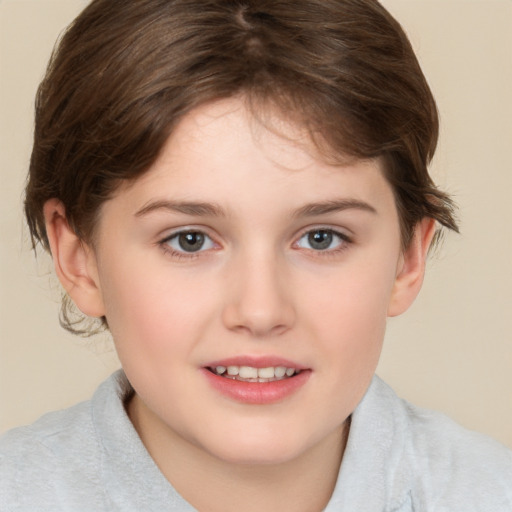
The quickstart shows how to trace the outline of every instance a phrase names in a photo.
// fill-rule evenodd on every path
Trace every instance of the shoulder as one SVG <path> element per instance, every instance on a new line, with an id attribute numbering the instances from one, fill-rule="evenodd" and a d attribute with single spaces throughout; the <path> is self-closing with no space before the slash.
<path id="1" fill-rule="evenodd" d="M 84 436 L 86 430 L 90 429 L 90 402 L 83 402 L 65 410 L 48 413 L 43 416 L 33 424 L 12 429 L 0 437 L 0 460 L 10 457 L 14 457 L 18 459 L 23 455 L 35 460 L 39 455 L 50 456 L 48 455 L 58 456 L 63 450 L 64 445 L 74 444 L 80 442 L 80 438 Z"/>
<path id="2" fill-rule="evenodd" d="M 93 469 L 99 465 L 99 452 L 91 418 L 89 402 L 84 402 L 69 409 L 47 414 L 31 425 L 13 429 L 0 437 L 0 502 L 13 511 L 38 510 L 61 510 L 69 502 L 68 489 L 78 489 L 88 486 L 95 486 L 96 473 Z"/>
<path id="3" fill-rule="evenodd" d="M 410 479 L 411 493 L 418 505 L 427 506 L 429 510 L 512 510 L 512 451 L 494 440 L 484 435 L 464 428 L 448 417 L 438 412 L 420 408 L 398 398 L 390 388 L 381 381 L 377 383 L 380 395 L 385 396 L 402 430 L 400 440 L 403 445 L 403 463 L 410 468 Z"/>
<path id="4" fill-rule="evenodd" d="M 112 384 L 108 381 L 97 391 L 94 400 L 80 403 L 66 410 L 48 413 L 31 425 L 16 428 L 0 436 L 0 502 L 8 511 L 42 510 L 84 510 L 85 503 L 78 504 L 81 496 L 88 495 L 90 509 L 100 510 L 103 499 L 100 470 L 103 455 L 101 439 L 98 435 L 94 420 L 94 404 L 98 394 L 104 394 Z"/>
<path id="5" fill-rule="evenodd" d="M 121 371 L 114 374 L 98 388 L 92 399 L 66 410 L 48 414 L 32 425 L 15 429 L 0 438 L 0 511 L 5 512 L 27 512 L 90 511 L 191 510 L 163 476 L 143 445 L 126 412 L 124 404 L 133 392 L 125 374 Z"/>
<path id="6" fill-rule="evenodd" d="M 495 504 L 487 510 L 512 510 L 512 451 L 494 440 L 482 434 L 465 429 L 449 418 L 439 413 L 419 408 L 405 402 L 403 406 L 409 420 L 410 428 L 407 443 L 407 451 L 415 476 L 417 493 L 433 502 L 450 504 L 455 503 L 480 510 Z"/>

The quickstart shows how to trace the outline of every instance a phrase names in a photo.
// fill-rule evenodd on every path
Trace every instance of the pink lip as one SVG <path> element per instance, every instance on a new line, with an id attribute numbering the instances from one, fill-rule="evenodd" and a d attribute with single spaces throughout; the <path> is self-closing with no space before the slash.
<path id="1" fill-rule="evenodd" d="M 291 361 L 272 356 L 239 356 L 212 362 L 201 369 L 201 371 L 211 386 L 227 398 L 246 404 L 270 404 L 279 402 L 294 394 L 308 381 L 312 370 Z M 282 366 L 289 368 L 294 368 L 302 371 L 292 377 L 270 382 L 248 382 L 222 377 L 208 370 L 217 366 L 248 366 L 259 368 Z"/>

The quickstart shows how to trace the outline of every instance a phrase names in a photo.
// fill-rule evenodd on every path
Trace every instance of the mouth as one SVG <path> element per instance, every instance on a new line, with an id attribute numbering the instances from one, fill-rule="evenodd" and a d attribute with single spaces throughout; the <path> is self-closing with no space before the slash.
<path id="1" fill-rule="evenodd" d="M 262 368 L 258 368 L 250 366 L 242 366 L 232 365 L 226 366 L 218 365 L 220 366 L 208 367 L 206 368 L 215 375 L 225 378 L 244 382 L 257 383 L 275 382 L 288 379 L 297 375 L 302 371 L 293 367 L 279 366 L 270 366 Z"/>
<path id="2" fill-rule="evenodd" d="M 209 363 L 201 369 L 212 388 L 228 399 L 247 404 L 270 404 L 280 402 L 296 394 L 308 381 L 312 373 L 312 369 L 303 366 L 299 366 L 294 362 L 277 357 L 259 357 L 241 356 Z"/>

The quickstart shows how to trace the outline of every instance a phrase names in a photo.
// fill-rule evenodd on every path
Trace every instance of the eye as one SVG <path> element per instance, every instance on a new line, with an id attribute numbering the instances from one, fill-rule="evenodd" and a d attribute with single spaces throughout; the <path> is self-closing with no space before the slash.
<path id="1" fill-rule="evenodd" d="M 185 253 L 194 253 L 214 248 L 215 245 L 212 239 L 207 235 L 199 231 L 183 231 L 174 234 L 166 239 L 162 242 L 176 252 Z"/>
<path id="2" fill-rule="evenodd" d="M 330 229 L 315 229 L 309 231 L 302 235 L 297 243 L 297 247 L 319 251 L 335 250 L 342 247 L 346 244 L 350 242 L 349 238 L 343 234 Z"/>

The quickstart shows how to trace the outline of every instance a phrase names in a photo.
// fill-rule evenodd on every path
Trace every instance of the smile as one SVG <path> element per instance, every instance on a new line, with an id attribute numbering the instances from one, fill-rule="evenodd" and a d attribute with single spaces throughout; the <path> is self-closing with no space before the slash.
<path id="1" fill-rule="evenodd" d="M 287 379 L 301 372 L 295 368 L 280 366 L 259 368 L 248 366 L 241 366 L 231 365 L 229 366 L 216 366 L 208 369 L 213 373 L 222 377 L 235 380 L 247 382 L 273 382 Z"/>
<path id="2" fill-rule="evenodd" d="M 270 356 L 262 357 L 240 356 L 209 363 L 200 370 L 213 390 L 224 397 L 237 402 L 247 404 L 270 404 L 284 401 L 299 393 L 309 380 L 312 373 L 312 369 L 282 358 Z"/>

